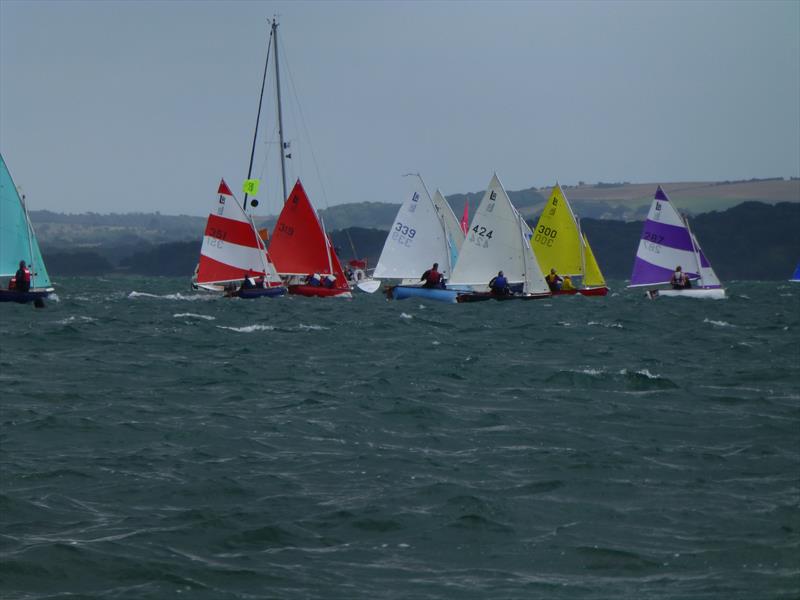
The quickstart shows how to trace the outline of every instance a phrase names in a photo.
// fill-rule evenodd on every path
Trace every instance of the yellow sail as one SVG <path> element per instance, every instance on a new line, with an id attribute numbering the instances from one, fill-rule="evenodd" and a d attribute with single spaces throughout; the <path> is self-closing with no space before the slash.
<path id="1" fill-rule="evenodd" d="M 551 195 L 535 228 L 531 240 L 532 247 L 542 272 L 547 275 L 553 267 L 561 275 L 582 276 L 582 263 L 580 239 L 577 224 L 565 196 L 558 183 L 553 189 Z"/>
<path id="2" fill-rule="evenodd" d="M 605 287 L 606 283 L 594 256 L 585 234 L 583 234 L 585 263 L 586 270 L 583 282 L 584 287 Z"/>

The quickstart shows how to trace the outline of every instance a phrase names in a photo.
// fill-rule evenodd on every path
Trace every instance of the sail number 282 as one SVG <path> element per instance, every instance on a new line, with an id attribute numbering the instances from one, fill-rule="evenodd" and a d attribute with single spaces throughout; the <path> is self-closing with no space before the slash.
<path id="1" fill-rule="evenodd" d="M 398 221 L 392 231 L 392 239 L 405 246 L 410 247 L 416 234 L 416 230 L 413 228 Z"/>

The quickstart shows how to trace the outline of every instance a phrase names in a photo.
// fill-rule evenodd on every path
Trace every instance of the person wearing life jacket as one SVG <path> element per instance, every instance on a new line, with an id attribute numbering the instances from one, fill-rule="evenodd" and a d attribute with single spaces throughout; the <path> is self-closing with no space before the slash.
<path id="1" fill-rule="evenodd" d="M 681 266 L 677 266 L 671 278 L 670 282 L 673 289 L 686 289 L 690 287 L 688 276 L 683 272 Z"/>
<path id="2" fill-rule="evenodd" d="M 31 282 L 31 273 L 24 260 L 20 260 L 19 267 L 15 275 L 15 289 L 19 292 L 27 292 L 30 290 Z"/>
<path id="3" fill-rule="evenodd" d="M 489 287 L 493 295 L 498 296 L 505 296 L 510 295 L 510 290 L 507 278 L 504 275 L 502 269 L 498 274 L 498 275 L 492 278 L 489 283 Z"/>
<path id="4" fill-rule="evenodd" d="M 306 284 L 310 286 L 317 287 L 321 285 L 321 276 L 317 273 L 312 273 L 307 276 L 306 280 Z"/>
<path id="5" fill-rule="evenodd" d="M 561 289 L 563 291 L 570 291 L 575 290 L 575 288 L 569 275 L 565 275 L 562 282 Z"/>
<path id="6" fill-rule="evenodd" d="M 332 274 L 327 274 L 324 278 L 322 282 L 323 286 L 330 289 L 334 287 L 336 282 L 336 277 Z"/>
<path id="7" fill-rule="evenodd" d="M 546 280 L 551 291 L 551 292 L 560 291 L 562 288 L 562 278 L 557 274 L 555 269 L 551 267 L 550 273 L 546 276 Z"/>
<path id="8" fill-rule="evenodd" d="M 438 271 L 438 263 L 433 263 L 432 268 L 424 272 L 419 280 L 426 282 L 423 285 L 424 288 L 437 288 L 442 287 L 442 275 Z"/>

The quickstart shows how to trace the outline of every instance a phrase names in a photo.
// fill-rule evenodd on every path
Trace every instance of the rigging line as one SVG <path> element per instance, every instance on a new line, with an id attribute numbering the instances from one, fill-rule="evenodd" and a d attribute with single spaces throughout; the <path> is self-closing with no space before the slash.
<path id="1" fill-rule="evenodd" d="M 297 92 L 292 72 L 287 59 L 287 55 L 282 40 L 278 39 L 281 48 L 284 62 L 289 76 L 289 80 L 298 110 L 305 135 L 308 140 L 308 143 L 314 165 L 323 194 L 323 198 L 326 209 L 330 209 L 324 182 L 321 175 L 311 139 L 310 133 L 307 126 Z M 353 258 L 357 258 L 358 256 L 354 243 L 347 227 L 343 229 L 347 237 L 353 252 Z"/>
<path id="2" fill-rule="evenodd" d="M 258 107 L 257 116 L 252 145 L 247 178 L 251 178 L 259 125 L 266 81 L 267 70 L 269 62 L 270 50 L 270 42 L 273 36 L 273 31 L 271 28 L 268 40 L 267 51 L 263 73 L 261 90 Z M 243 202 L 243 208 L 246 212 L 247 199 L 248 195 L 245 191 Z"/>

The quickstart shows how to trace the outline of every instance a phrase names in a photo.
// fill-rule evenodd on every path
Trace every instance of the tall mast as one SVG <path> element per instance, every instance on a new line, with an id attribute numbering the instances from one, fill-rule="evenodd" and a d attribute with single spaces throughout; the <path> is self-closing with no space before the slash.
<path id="1" fill-rule="evenodd" d="M 278 23 L 275 17 L 272 23 L 272 33 L 275 58 L 275 68 L 276 88 L 278 115 L 278 123 L 280 147 L 282 186 L 284 203 L 287 199 L 286 171 L 285 166 L 285 150 L 284 135 L 282 119 L 282 111 L 280 85 L 279 66 L 278 54 L 277 31 Z"/>
<path id="2" fill-rule="evenodd" d="M 261 95 L 260 93 L 256 123 L 251 150 L 250 162 L 249 163 L 247 179 L 251 179 L 254 157 L 259 127 L 260 117 L 262 106 L 269 58 L 270 50 L 270 44 L 268 39 L 267 51 L 262 79 Z M 248 195 L 245 191 L 242 207 L 246 214 L 247 209 L 247 203 Z M 273 30 L 269 35 L 273 36 Z"/>

